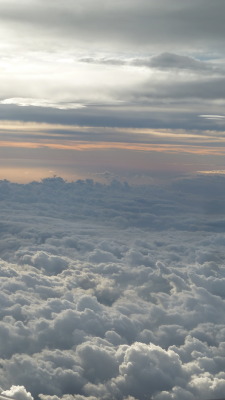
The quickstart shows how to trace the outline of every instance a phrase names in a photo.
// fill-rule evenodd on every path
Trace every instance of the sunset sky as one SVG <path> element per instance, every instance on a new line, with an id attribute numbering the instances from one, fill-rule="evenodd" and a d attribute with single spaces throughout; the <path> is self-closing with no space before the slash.
<path id="1" fill-rule="evenodd" d="M 225 45 L 225 0 L 0 0 L 0 326 L 0 400 L 135 400 L 212 400 L 225 399 Z"/>
<path id="2" fill-rule="evenodd" d="M 0 0 L 0 82 L 1 86 L 0 103 L 0 178 L 21 182 L 25 182 L 49 176 L 58 175 L 70 180 L 81 178 L 100 179 L 104 174 L 132 182 L 148 182 L 201 172 L 224 171 L 225 134 L 225 113 L 224 20 L 225 4 L 223 0 L 203 0 L 182 2 L 178 0 L 126 0 L 122 1 L 90 0 L 53 0 Z"/>

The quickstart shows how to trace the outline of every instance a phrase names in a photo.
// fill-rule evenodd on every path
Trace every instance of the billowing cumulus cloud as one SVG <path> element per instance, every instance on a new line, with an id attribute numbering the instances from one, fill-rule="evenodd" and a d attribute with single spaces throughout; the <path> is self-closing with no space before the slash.
<path id="1" fill-rule="evenodd" d="M 21 400 L 41 399 L 46 400 L 93 400 L 100 399 L 143 400 L 147 398 L 157 400 L 188 400 L 212 398 L 222 398 L 225 386 L 224 363 L 224 345 L 225 341 L 224 296 L 225 275 L 224 260 L 224 209 L 218 206 L 218 198 L 224 198 L 224 177 L 200 176 L 177 181 L 171 186 L 132 186 L 114 181 L 108 185 L 88 181 L 66 182 L 59 178 L 53 178 L 24 185 L 13 184 L 6 181 L 0 181 L 1 203 L 1 269 L 1 320 L 0 324 L 1 364 L 0 385 L 5 395 Z"/>
<path id="2" fill-rule="evenodd" d="M 13 385 L 10 389 L 10 390 L 3 391 L 1 394 L 4 396 L 12 397 L 17 400 L 33 400 L 33 398 L 29 392 L 27 392 L 23 386 L 17 386 Z"/>

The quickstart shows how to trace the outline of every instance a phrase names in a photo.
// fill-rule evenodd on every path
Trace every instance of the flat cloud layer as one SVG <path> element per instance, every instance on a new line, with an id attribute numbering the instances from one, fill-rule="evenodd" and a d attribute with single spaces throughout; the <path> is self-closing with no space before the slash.
<path id="1" fill-rule="evenodd" d="M 1 3 L 1 18 L 4 30 L 5 25 L 13 28 L 15 23 L 20 28 L 18 37 L 13 37 L 12 32 L 10 38 L 15 41 L 22 37 L 26 44 L 32 39 L 23 37 L 27 31 L 35 32 L 39 28 L 39 37 L 47 38 L 55 43 L 59 40 L 62 44 L 65 39 L 75 43 L 83 44 L 90 41 L 89 46 L 93 47 L 106 45 L 134 49 L 137 45 L 148 49 L 154 48 L 158 45 L 163 46 L 176 47 L 182 44 L 184 49 L 197 48 L 207 48 L 214 45 L 219 47 L 223 44 L 224 26 L 223 16 L 224 12 L 224 2 L 220 0 L 213 2 L 206 0 L 191 1 L 182 3 L 178 0 L 158 1 L 150 0 L 130 1 L 123 1 L 105 2 L 101 0 L 90 1 L 86 0 L 68 1 L 64 4 L 58 0 L 45 2 L 42 0 L 22 1 L 18 4 L 15 0 L 8 1 L 4 0 Z M 46 44 L 43 40 L 42 47 Z"/>
<path id="2" fill-rule="evenodd" d="M 7 181 L 0 181 L 1 204 L 0 243 L 1 258 L 0 265 L 1 282 L 0 363 L 1 367 L 0 384 L 4 394 L 19 400 L 30 400 L 39 396 L 41 400 L 91 400 L 102 399 L 145 400 L 184 400 L 222 398 L 225 390 L 224 357 L 225 346 L 224 289 L 225 282 L 224 251 L 225 236 L 224 231 L 224 176 L 199 176 L 177 181 L 169 186 L 146 186 L 134 187 L 114 180 L 109 186 L 87 180 L 68 183 L 59 178 L 51 178 L 25 185 L 13 184 Z"/>

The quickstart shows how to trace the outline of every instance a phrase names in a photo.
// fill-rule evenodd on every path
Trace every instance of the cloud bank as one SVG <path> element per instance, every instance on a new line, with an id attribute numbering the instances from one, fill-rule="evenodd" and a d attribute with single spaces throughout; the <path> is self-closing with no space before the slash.
<path id="1" fill-rule="evenodd" d="M 184 400 L 223 398 L 225 386 L 224 361 L 225 333 L 224 304 L 225 269 L 224 264 L 224 194 L 224 176 L 200 176 L 178 180 L 170 186 L 133 186 L 115 181 L 105 185 L 88 180 L 69 183 L 60 178 L 51 178 L 25 185 L 13 184 L 7 181 L 0 181 L 1 204 L 0 245 L 1 258 L 0 265 L 1 282 L 0 361 L 1 368 L 0 383 L 4 394 L 19 400 L 41 399 L 46 400 L 94 400 L 98 399 L 149 400 Z"/>

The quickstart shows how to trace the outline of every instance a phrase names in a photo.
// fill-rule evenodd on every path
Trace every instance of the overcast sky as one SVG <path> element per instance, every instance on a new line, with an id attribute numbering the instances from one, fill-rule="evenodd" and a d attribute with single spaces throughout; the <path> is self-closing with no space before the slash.
<path id="1" fill-rule="evenodd" d="M 55 174 L 71 179 L 78 177 L 89 177 L 97 179 L 99 173 L 107 171 L 128 180 L 137 175 L 147 180 L 193 173 L 197 171 L 223 171 L 224 147 L 224 95 L 225 91 L 224 38 L 225 33 L 224 20 L 225 5 L 223 0 L 202 0 L 182 2 L 177 0 L 126 0 L 122 1 L 84 0 L 53 1 L 33 0 L 0 0 L 0 31 L 2 40 L 0 46 L 0 73 L 1 92 L 0 96 L 1 142 L 0 155 L 1 161 L 0 178 L 9 178 L 18 181 L 27 181 Z"/>

